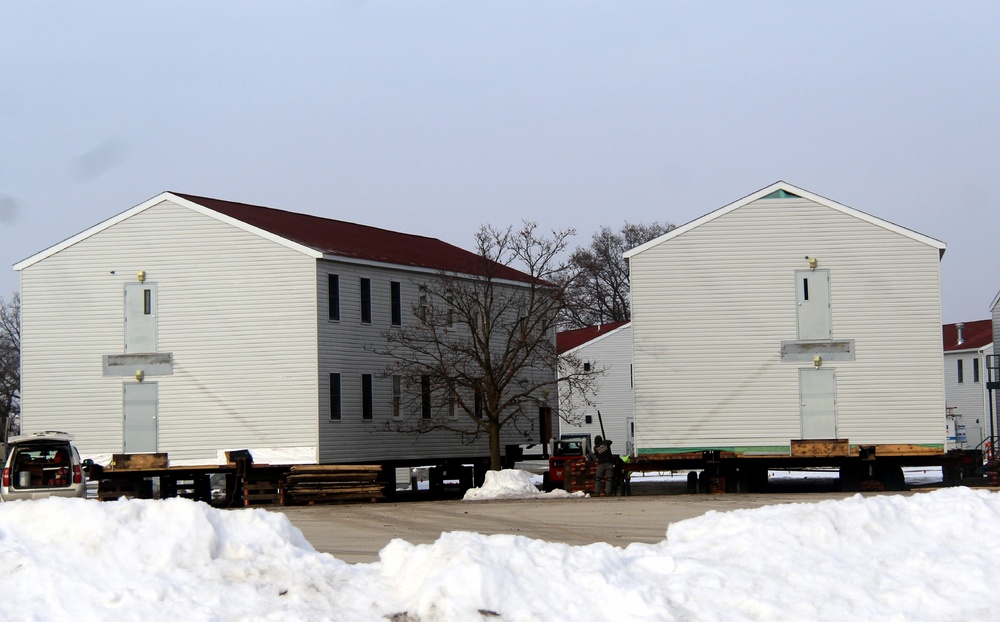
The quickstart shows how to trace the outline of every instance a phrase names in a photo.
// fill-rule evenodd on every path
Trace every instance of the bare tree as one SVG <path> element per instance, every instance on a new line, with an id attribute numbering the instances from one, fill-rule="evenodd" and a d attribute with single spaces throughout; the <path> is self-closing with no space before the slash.
<path id="1" fill-rule="evenodd" d="M 561 361 L 555 347 L 555 323 L 566 302 L 568 268 L 558 261 L 574 231 L 553 232 L 549 238 L 539 232 L 536 224 L 527 222 L 519 229 L 483 226 L 475 236 L 479 267 L 474 274 L 440 273 L 420 284 L 420 297 L 414 308 L 415 323 L 384 332 L 387 344 L 368 348 L 392 359 L 383 373 L 403 386 L 394 424 L 397 431 L 415 433 L 445 430 L 459 434 L 468 443 L 487 436 L 492 470 L 501 469 L 501 433 L 509 428 L 526 434 L 536 426 L 538 409 L 554 402 L 558 385 L 562 381 L 563 392 L 592 393 L 595 370 L 585 371 L 582 362 L 571 357 Z"/>
<path id="2" fill-rule="evenodd" d="M 630 320 L 629 283 L 628 263 L 623 257 L 624 252 L 671 231 L 676 226 L 666 223 L 655 222 L 649 225 L 626 223 L 617 233 L 606 226 L 595 233 L 589 246 L 577 248 L 571 255 L 569 262 L 576 274 L 568 291 L 570 299 L 563 312 L 560 323 L 562 328 L 577 328 Z"/>
<path id="3" fill-rule="evenodd" d="M 14 293 L 10 301 L 6 301 L 0 296 L 0 441 L 5 442 L 11 433 L 17 433 L 20 411 L 20 299 L 18 293 Z"/>

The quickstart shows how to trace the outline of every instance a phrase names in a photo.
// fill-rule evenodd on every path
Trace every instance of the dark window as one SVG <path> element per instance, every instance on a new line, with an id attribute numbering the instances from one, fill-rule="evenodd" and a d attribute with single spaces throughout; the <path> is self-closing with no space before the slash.
<path id="1" fill-rule="evenodd" d="M 397 326 L 401 325 L 401 318 L 402 314 L 401 309 L 401 286 L 399 282 L 390 282 L 391 294 L 391 324 Z"/>
<path id="2" fill-rule="evenodd" d="M 808 278 L 804 278 L 803 281 L 803 299 L 806 301 L 810 300 L 809 299 Z"/>
<path id="3" fill-rule="evenodd" d="M 152 295 L 150 289 L 145 289 L 143 302 L 144 306 L 144 315 L 152 315 Z"/>
<path id="4" fill-rule="evenodd" d="M 362 374 L 362 418 L 368 420 L 373 419 L 373 378 L 372 374 Z"/>
<path id="5" fill-rule="evenodd" d="M 341 374 L 337 373 L 330 373 L 330 416 L 331 420 L 340 420 L 342 415 L 341 406 Z"/>
<path id="6" fill-rule="evenodd" d="M 980 371 L 979 358 L 975 358 L 973 361 L 973 383 L 980 383 Z"/>
<path id="7" fill-rule="evenodd" d="M 964 383 L 963 359 L 957 359 L 957 379 L 958 383 Z"/>
<path id="8" fill-rule="evenodd" d="M 590 362 L 586 362 L 583 364 L 583 368 L 584 372 L 590 372 L 591 370 L 591 364 Z"/>
<path id="9" fill-rule="evenodd" d="M 360 285 L 361 307 L 361 323 L 371 323 L 371 280 L 367 278 L 360 278 Z"/>
<path id="10" fill-rule="evenodd" d="M 431 419 L 431 390 L 430 377 L 427 375 L 421 375 L 421 415 L 423 419 Z"/>
<path id="11" fill-rule="evenodd" d="M 329 318 L 331 320 L 340 321 L 340 298 L 339 275 L 331 274 L 328 277 L 328 296 Z"/>

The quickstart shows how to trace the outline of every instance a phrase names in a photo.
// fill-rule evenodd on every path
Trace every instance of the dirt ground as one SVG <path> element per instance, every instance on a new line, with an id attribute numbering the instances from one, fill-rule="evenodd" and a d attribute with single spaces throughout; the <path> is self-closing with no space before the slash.
<path id="1" fill-rule="evenodd" d="M 651 486 L 637 488 L 631 497 L 468 501 L 454 500 L 283 507 L 272 510 L 284 513 L 318 551 L 329 553 L 348 563 L 378 562 L 378 552 L 395 537 L 414 544 L 433 543 L 443 531 L 469 531 L 484 534 L 512 534 L 575 545 L 604 542 L 623 547 L 633 542 L 655 543 L 663 540 L 669 524 L 701 515 L 709 511 L 729 511 L 785 503 L 813 503 L 831 499 L 841 499 L 854 494 L 830 491 L 812 492 L 774 492 L 763 494 L 690 495 L 674 489 Z M 870 494 L 913 494 L 909 493 L 865 493 Z"/>

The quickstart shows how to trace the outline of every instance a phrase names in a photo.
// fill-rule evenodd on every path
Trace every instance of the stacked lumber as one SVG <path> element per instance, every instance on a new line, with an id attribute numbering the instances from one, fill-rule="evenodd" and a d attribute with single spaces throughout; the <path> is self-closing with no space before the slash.
<path id="1" fill-rule="evenodd" d="M 285 505 L 359 501 L 373 501 L 384 498 L 383 483 L 377 480 L 381 471 L 381 465 L 296 465 L 291 467 L 285 478 Z"/>

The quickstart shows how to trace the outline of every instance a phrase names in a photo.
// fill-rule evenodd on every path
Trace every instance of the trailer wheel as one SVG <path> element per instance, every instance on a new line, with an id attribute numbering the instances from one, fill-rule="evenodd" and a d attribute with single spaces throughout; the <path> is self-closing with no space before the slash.
<path id="1" fill-rule="evenodd" d="M 901 491 L 905 490 L 905 477 L 902 468 L 898 465 L 894 465 L 880 464 L 877 470 L 878 479 L 883 485 L 885 491 Z"/>
<path id="2" fill-rule="evenodd" d="M 854 464 L 842 464 L 839 470 L 839 479 L 842 492 L 856 492 L 860 491 L 862 465 Z"/>
<path id="3" fill-rule="evenodd" d="M 734 492 L 753 493 L 761 493 L 767 491 L 768 471 L 765 467 L 755 466 L 744 466 L 739 470 L 738 477 L 738 485 L 739 489 Z"/>
<path id="4" fill-rule="evenodd" d="M 707 470 L 702 470 L 698 476 L 698 492 L 702 494 L 707 494 L 709 491 L 709 475 Z"/>
<path id="5" fill-rule="evenodd" d="M 953 464 L 947 464 L 942 467 L 942 477 L 944 485 L 949 486 L 956 486 L 961 485 L 965 475 L 964 470 L 961 466 Z"/>

